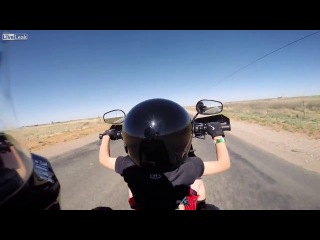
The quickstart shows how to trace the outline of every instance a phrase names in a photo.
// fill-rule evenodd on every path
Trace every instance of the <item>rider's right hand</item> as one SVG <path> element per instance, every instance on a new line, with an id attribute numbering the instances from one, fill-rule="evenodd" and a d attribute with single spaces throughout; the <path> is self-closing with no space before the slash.
<path id="1" fill-rule="evenodd" d="M 217 136 L 222 136 L 224 137 L 225 135 L 220 123 L 218 122 L 210 122 L 206 124 L 206 132 L 213 138 Z"/>

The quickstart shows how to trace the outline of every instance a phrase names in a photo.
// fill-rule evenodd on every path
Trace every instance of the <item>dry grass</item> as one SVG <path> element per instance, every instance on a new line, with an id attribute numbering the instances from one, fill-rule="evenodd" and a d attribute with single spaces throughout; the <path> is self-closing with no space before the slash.
<path id="1" fill-rule="evenodd" d="M 233 119 L 243 121 L 256 123 L 264 126 L 268 126 L 279 131 L 284 130 L 291 132 L 303 133 L 315 139 L 320 139 L 320 96 L 311 96 L 307 97 L 283 98 L 248 101 L 224 103 L 224 114 Z"/>
<path id="2" fill-rule="evenodd" d="M 184 106 L 184 108 L 188 111 L 196 111 L 195 106 Z"/>
<path id="3" fill-rule="evenodd" d="M 50 124 L 33 126 L 23 127 L 23 131 L 26 141 L 27 146 L 30 151 L 39 150 L 58 143 L 72 140 L 76 139 L 92 134 L 96 133 L 97 135 L 102 132 L 109 128 L 109 125 L 103 122 L 103 120 L 99 118 L 91 118 L 93 119 L 88 119 L 72 121 L 62 122 Z"/>

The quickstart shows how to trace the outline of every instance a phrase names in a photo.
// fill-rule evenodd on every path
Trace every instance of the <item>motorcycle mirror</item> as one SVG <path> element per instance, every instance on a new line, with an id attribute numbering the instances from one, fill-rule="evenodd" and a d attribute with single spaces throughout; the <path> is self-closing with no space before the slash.
<path id="1" fill-rule="evenodd" d="M 214 100 L 208 100 L 204 99 L 199 101 L 198 102 L 196 105 L 196 109 L 198 114 L 207 115 L 212 115 L 216 114 L 221 113 L 223 109 L 223 105 L 221 102 Z"/>
<path id="2" fill-rule="evenodd" d="M 109 124 L 116 125 L 121 125 L 124 121 L 125 116 L 126 116 L 125 112 L 119 109 L 115 109 L 105 113 L 103 116 L 103 118 L 104 122 Z"/>

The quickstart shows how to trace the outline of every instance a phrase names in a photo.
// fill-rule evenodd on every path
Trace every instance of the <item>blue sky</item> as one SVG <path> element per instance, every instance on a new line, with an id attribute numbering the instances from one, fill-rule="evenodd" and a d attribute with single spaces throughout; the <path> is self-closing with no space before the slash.
<path id="1" fill-rule="evenodd" d="M 259 58 L 291 42 L 317 31 L 318 30 L 241 30 L 233 31 L 229 30 L 187 31 L 174 30 L 166 31 L 135 30 L 125 31 L 108 30 L 102 31 L 51 31 L 39 30 L 35 31 L 11 31 L 11 33 L 28 33 L 28 41 L 6 41 L 9 57 L 8 62 L 12 94 L 19 125 L 30 125 L 100 116 L 106 111 L 117 108 L 127 111 L 142 100 L 159 97 L 170 99 L 184 105 L 193 105 L 201 98 L 215 99 L 223 102 L 277 97 L 281 96 L 286 97 L 320 94 L 320 34 L 314 35 L 280 50 L 227 78 L 232 73 Z"/>

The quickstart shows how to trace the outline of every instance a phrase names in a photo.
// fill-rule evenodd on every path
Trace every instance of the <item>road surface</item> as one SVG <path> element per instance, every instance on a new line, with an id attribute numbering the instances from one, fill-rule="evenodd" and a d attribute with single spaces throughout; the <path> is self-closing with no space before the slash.
<path id="1" fill-rule="evenodd" d="M 226 131 L 226 139 L 231 159 L 231 168 L 225 172 L 203 178 L 205 183 L 207 195 L 207 201 L 227 210 L 280 210 L 320 209 L 320 175 L 316 173 L 305 170 L 279 158 L 274 155 L 245 142 Z M 128 190 L 121 177 L 112 171 L 99 164 L 98 156 L 100 141 L 97 141 L 50 159 L 52 166 L 62 186 L 61 197 L 61 203 L 62 209 L 71 210 L 88 210 L 100 206 L 108 206 L 114 209 L 123 210 L 130 209 L 127 201 L 128 197 Z M 194 139 L 194 145 L 196 155 L 207 161 L 215 160 L 215 149 L 212 141 L 209 137 L 204 140 L 200 139 Z M 111 156 L 125 155 L 122 140 L 111 141 Z"/>

